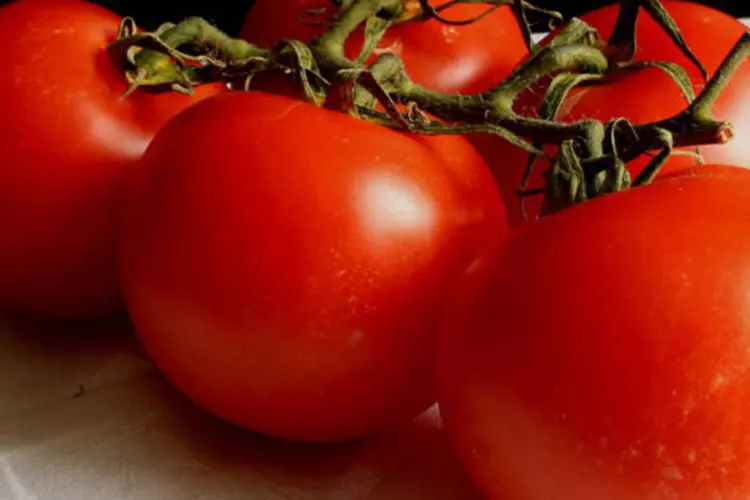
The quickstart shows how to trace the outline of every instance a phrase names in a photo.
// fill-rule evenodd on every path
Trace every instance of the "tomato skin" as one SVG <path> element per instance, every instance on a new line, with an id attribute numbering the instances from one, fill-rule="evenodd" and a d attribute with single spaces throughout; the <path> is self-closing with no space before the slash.
<path id="1" fill-rule="evenodd" d="M 590 117 L 604 121 L 624 116 L 633 123 L 645 123 L 670 117 L 682 111 L 688 103 L 675 83 L 662 70 L 650 68 L 615 76 L 603 85 L 575 89 L 564 103 L 558 119 L 567 123 Z M 662 3 L 673 16 L 690 46 L 709 72 L 713 74 L 734 45 L 747 30 L 746 26 L 738 20 L 718 10 L 694 3 L 668 0 Z M 715 119 L 730 121 L 734 125 L 735 138 L 726 144 L 700 147 L 705 163 L 719 163 L 750 167 L 750 143 L 745 138 L 750 136 L 750 62 L 745 62 L 736 72 L 714 108 Z M 477 136 L 471 139 L 495 174 L 506 202 L 510 227 L 516 227 L 528 223 L 522 216 L 516 191 L 522 180 L 528 154 L 494 137 Z M 694 83 L 694 90 L 699 93 L 704 84 L 697 69 L 688 61 L 650 17 L 643 13 L 639 16 L 637 27 L 638 45 L 634 61 L 666 61 L 683 65 Z M 599 31 L 605 39 L 609 37 L 617 16 L 618 5 L 610 5 L 585 14 L 581 18 Z M 522 115 L 534 115 L 544 91 L 537 88 L 536 92 L 521 95 L 516 107 Z M 662 174 L 696 165 L 695 157 L 675 154 L 662 169 Z M 541 197 L 531 197 L 524 201 L 530 220 L 535 220 L 541 211 Z M 540 187 L 545 183 L 541 174 L 549 163 L 539 159 L 528 188 Z M 649 158 L 644 156 L 628 164 L 628 168 L 634 178 L 643 169 Z M 682 148 L 687 151 L 694 148 Z"/>
<path id="2" fill-rule="evenodd" d="M 503 6 L 473 25 L 451 26 L 435 21 L 406 23 L 392 27 L 378 45 L 379 49 L 393 51 L 403 59 L 407 73 L 416 82 L 433 90 L 450 93 L 477 93 L 487 90 L 506 78 L 517 64 L 528 52 L 521 30 L 510 7 Z M 298 19 L 299 14 L 308 10 L 333 7 L 330 0 L 257 0 L 248 14 L 240 37 L 264 47 L 271 47 L 283 39 L 296 39 L 309 43 L 326 28 L 305 26 Z M 486 11 L 487 4 L 459 4 L 440 13 L 447 19 L 456 20 L 471 19 Z M 351 36 L 347 44 L 347 56 L 356 58 L 363 43 L 361 30 Z M 267 92 L 273 88 L 263 87 Z"/>
<path id="3" fill-rule="evenodd" d="M 253 91 L 227 94 L 203 101 L 177 117 L 157 135 L 143 158 L 143 168 L 130 201 L 121 245 L 121 268 L 128 309 L 142 341 L 161 370 L 182 391 L 206 409 L 238 425 L 265 434 L 293 440 L 326 441 L 364 436 L 412 418 L 432 402 L 431 349 L 437 310 L 454 275 L 492 236 L 504 234 L 503 206 L 486 167 L 469 143 L 458 136 L 433 143 L 283 97 Z M 183 145 L 199 142 L 207 147 L 188 150 Z"/>
<path id="4" fill-rule="evenodd" d="M 436 378 L 438 397 L 445 424 L 468 471 L 489 499 L 542 500 L 561 497 L 571 500 L 595 500 L 744 498 L 750 489 L 750 383 L 748 281 L 750 258 L 744 236 L 750 228 L 747 199 L 750 175 L 746 169 L 709 166 L 700 174 L 684 174 L 627 192 L 606 196 L 544 219 L 516 231 L 483 259 L 485 265 L 461 284 L 437 343 Z"/>
<path id="5" fill-rule="evenodd" d="M 107 58 L 105 47 L 115 37 L 120 17 L 92 3 L 74 0 L 21 0 L 0 7 L 0 31 L 7 56 L 5 62 L 6 76 L 0 79 L 0 106 L 4 110 L 0 124 L 0 149 L 4 152 L 0 165 L 0 234 L 4 235 L 0 251 L 0 305 L 44 315 L 66 317 L 106 315 L 120 310 L 123 304 L 119 288 L 116 253 L 118 225 L 124 187 L 133 163 L 140 157 L 153 134 L 172 116 L 203 96 L 219 91 L 216 87 L 199 89 L 195 97 L 167 94 L 157 96 L 140 91 L 121 101 L 127 84 Z"/>

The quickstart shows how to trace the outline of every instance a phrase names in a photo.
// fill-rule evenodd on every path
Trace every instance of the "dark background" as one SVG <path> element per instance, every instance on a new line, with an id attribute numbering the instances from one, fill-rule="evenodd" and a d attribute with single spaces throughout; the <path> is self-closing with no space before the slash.
<path id="1" fill-rule="evenodd" d="M 177 21 L 191 15 L 201 16 L 216 24 L 223 30 L 234 35 L 239 31 L 245 14 L 251 6 L 253 0 L 212 0 L 174 1 L 170 7 L 166 1 L 158 0 L 147 1 L 143 0 L 99 0 L 95 2 L 120 14 L 134 17 L 138 24 L 151 30 L 164 21 Z M 588 10 L 613 2 L 613 0 L 535 0 L 535 5 L 560 11 L 569 16 L 578 15 Z M 739 17 L 744 16 L 750 17 L 750 0 L 702 0 L 698 3 L 709 5 Z M 0 0 L 0 4 L 7 3 L 7 0 Z M 540 24 L 540 28 L 545 28 Z"/>

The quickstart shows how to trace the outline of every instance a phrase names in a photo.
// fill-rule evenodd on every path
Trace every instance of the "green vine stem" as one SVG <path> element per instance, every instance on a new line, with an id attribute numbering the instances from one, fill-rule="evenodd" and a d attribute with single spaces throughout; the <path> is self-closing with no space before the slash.
<path id="1" fill-rule="evenodd" d="M 117 64 L 126 67 L 125 75 L 131 86 L 126 95 L 143 86 L 156 87 L 167 85 L 174 90 L 189 93 L 193 92 L 191 87 L 216 79 L 210 70 L 227 67 L 224 61 L 242 60 L 246 65 L 251 61 L 262 62 L 268 60 L 270 52 L 229 37 L 212 25 L 201 18 L 191 17 L 178 24 L 164 23 L 153 33 L 138 33 L 133 18 L 126 17 L 121 22 L 115 42 L 108 47 L 108 51 Z M 213 54 L 190 55 L 183 50 L 186 46 L 204 44 L 208 40 Z"/>
<path id="2" fill-rule="evenodd" d="M 715 120 L 712 115 L 714 105 L 736 70 L 750 55 L 750 33 L 745 33 L 735 45 L 701 93 L 683 112 L 664 120 L 635 126 L 622 119 L 611 120 L 603 130 L 599 125 L 590 127 L 587 135 L 563 141 L 560 152 L 547 173 L 547 187 L 540 193 L 545 195 L 543 214 L 551 213 L 608 193 L 615 192 L 651 182 L 672 153 L 675 147 L 705 144 L 724 144 L 733 138 L 733 129 L 730 123 Z M 632 180 L 625 165 L 647 151 L 657 152 L 636 179 Z M 585 149 L 583 156 L 576 149 L 577 143 Z"/>
<path id="3" fill-rule="evenodd" d="M 327 31 L 311 42 L 310 47 L 320 67 L 328 69 L 334 74 L 341 70 L 361 68 L 363 64 L 354 62 L 346 57 L 344 52 L 346 39 L 358 28 L 366 23 L 368 19 L 376 17 L 388 20 L 397 20 L 405 8 L 404 0 L 355 0 L 347 7 L 342 8 L 336 17 L 335 21 Z"/>
<path id="4" fill-rule="evenodd" d="M 641 7 L 659 23 L 677 45 L 705 74 L 703 67 L 689 49 L 673 20 L 657 0 L 622 0 L 620 14 L 609 45 L 604 44 L 594 30 L 575 18 L 546 46 L 534 51 L 508 78 L 489 91 L 473 95 L 448 95 L 425 88 L 411 80 L 399 57 L 391 53 L 380 54 L 369 66 L 364 63 L 384 32 L 394 23 L 404 22 L 406 12 L 418 1 L 423 19 L 441 18 L 438 8 L 432 8 L 425 0 L 343 0 L 327 31 L 309 44 L 285 40 L 272 50 L 264 50 L 242 40 L 233 39 L 201 18 L 193 17 L 175 25 L 165 25 L 156 33 L 136 35 L 130 26 L 110 48 L 115 53 L 129 55 L 123 58 L 129 79 L 141 85 L 171 84 L 186 87 L 214 80 L 228 80 L 278 68 L 297 74 L 309 101 L 322 106 L 332 82 L 344 83 L 351 88 L 345 111 L 379 124 L 425 134 L 453 134 L 486 133 L 497 135 L 535 155 L 546 156 L 541 149 L 548 144 L 559 146 L 548 173 L 547 205 L 552 211 L 608 193 L 651 181 L 674 147 L 726 142 L 732 138 L 731 124 L 714 120 L 710 110 L 738 66 L 750 53 L 750 34 L 741 39 L 695 101 L 684 69 L 665 63 L 648 63 L 661 67 L 679 84 L 691 102 L 683 113 L 658 122 L 633 125 L 621 119 L 605 123 L 590 119 L 567 124 L 555 121 L 553 116 L 521 116 L 512 109 L 519 94 L 544 78 L 571 75 L 563 85 L 550 85 L 550 92 L 558 92 L 557 100 L 577 84 L 596 84 L 600 77 L 615 71 L 635 70 L 636 66 L 622 64 L 634 45 L 637 11 Z M 349 35 L 364 25 L 366 35 L 365 50 L 354 61 L 346 56 L 344 48 Z M 631 181 L 624 164 L 646 152 L 656 152 L 653 160 L 643 175 Z M 517 0 L 456 0 L 452 3 L 487 3 L 491 8 L 511 2 L 521 21 L 527 4 Z M 374 103 L 382 105 L 383 111 L 375 110 Z M 407 106 L 404 114 L 397 105 Z"/>

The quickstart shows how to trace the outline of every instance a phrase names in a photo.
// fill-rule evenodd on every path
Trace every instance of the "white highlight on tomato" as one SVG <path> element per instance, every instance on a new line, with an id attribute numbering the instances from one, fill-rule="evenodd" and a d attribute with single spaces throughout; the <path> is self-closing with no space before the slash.
<path id="1" fill-rule="evenodd" d="M 436 222 L 435 208 L 429 198 L 421 191 L 420 187 L 409 179 L 397 175 L 378 172 L 367 172 L 361 182 L 358 201 L 360 215 L 365 224 L 368 237 L 376 239 L 398 235 L 416 235 L 424 237 L 431 235 Z"/>
<path id="2" fill-rule="evenodd" d="M 86 100 L 82 99 L 77 106 L 78 115 L 77 126 L 86 129 L 80 133 L 89 136 L 100 143 L 105 144 L 108 149 L 115 149 L 128 156 L 139 157 L 146 149 L 150 141 L 151 137 L 127 122 L 119 120 L 111 113 L 106 111 Z M 114 136 L 117 140 L 113 141 Z"/>

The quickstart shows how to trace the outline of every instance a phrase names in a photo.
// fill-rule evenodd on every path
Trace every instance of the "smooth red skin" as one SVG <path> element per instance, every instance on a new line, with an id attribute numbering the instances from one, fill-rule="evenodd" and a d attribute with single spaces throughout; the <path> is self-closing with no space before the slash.
<path id="1" fill-rule="evenodd" d="M 497 9 L 479 22 L 464 26 L 451 26 L 435 21 L 401 24 L 390 29 L 379 44 L 379 48 L 393 51 L 403 59 L 407 73 L 415 82 L 437 91 L 452 93 L 477 93 L 487 90 L 506 78 L 520 60 L 528 54 L 521 30 L 510 7 L 506 6 Z M 248 15 L 240 37 L 264 47 L 271 47 L 283 39 L 297 39 L 308 42 L 324 31 L 324 28 L 304 26 L 297 18 L 304 11 L 325 7 L 332 8 L 331 0 L 257 0 Z M 450 20 L 470 19 L 486 11 L 487 4 L 460 4 L 440 13 Z M 347 56 L 356 58 L 363 43 L 362 31 L 353 34 L 347 42 Z"/>
<path id="2" fill-rule="evenodd" d="M 0 32 L 5 53 L 4 74 L 0 81 L 0 149 L 3 153 L 0 163 L 0 235 L 0 305 L 49 316 L 70 317 L 107 315 L 123 307 L 117 270 L 116 243 L 124 187 L 134 162 L 141 156 L 153 134 L 172 116 L 202 97 L 219 91 L 217 87 L 199 89 L 195 97 L 173 94 L 151 95 L 138 91 L 126 100 L 120 100 L 128 85 L 107 58 L 105 47 L 115 37 L 120 17 L 89 2 L 70 0 L 22 0 L 0 7 Z"/>
<path id="3" fill-rule="evenodd" d="M 251 92 L 228 94 L 201 102 L 164 127 L 143 158 L 144 177 L 137 182 L 129 208 L 122 240 L 121 268 L 128 309 L 145 347 L 168 378 L 199 405 L 234 424 L 265 434 L 292 440 L 325 441 L 362 437 L 412 418 L 432 402 L 431 346 L 444 296 L 456 273 L 492 238 L 505 233 L 503 206 L 487 168 L 467 141 L 458 137 L 429 146 L 413 137 L 280 96 Z M 184 144 L 202 144 L 206 147 L 184 148 Z"/>
<path id="4" fill-rule="evenodd" d="M 595 200 L 516 231 L 458 287 L 450 315 L 438 338 L 436 381 L 442 417 L 465 466 L 488 498 L 500 500 L 629 500 L 638 499 L 667 500 L 744 499 L 750 489 L 750 309 L 748 305 L 750 258 L 744 236 L 750 231 L 747 197 L 750 175 L 745 169 L 713 167 L 704 171 Z"/>
<path id="5" fill-rule="evenodd" d="M 623 116 L 633 123 L 644 123 L 661 119 L 677 114 L 686 107 L 687 102 L 675 83 L 659 69 L 647 69 L 642 71 L 624 74 L 606 85 L 584 88 L 574 91 L 564 104 L 558 120 L 570 122 L 585 118 L 593 118 L 605 121 Z M 737 41 L 747 29 L 740 21 L 718 10 L 691 2 L 663 1 L 676 21 L 691 48 L 712 75 Z M 750 62 L 746 61 L 737 71 L 714 108 L 715 119 L 730 121 L 734 127 L 735 138 L 727 144 L 700 147 L 706 163 L 722 163 L 750 168 Z M 528 223 L 522 215 L 516 189 L 520 185 L 528 156 L 525 152 L 494 137 L 476 136 L 471 138 L 495 174 L 507 205 L 510 227 L 516 227 Z M 637 27 L 638 47 L 634 61 L 657 60 L 673 62 L 683 65 L 693 81 L 697 93 L 703 86 L 699 72 L 682 54 L 648 15 L 641 14 Z M 615 5 L 602 8 L 582 16 L 583 20 L 599 30 L 605 39 L 609 37 L 619 8 Z M 516 109 L 527 116 L 535 114 L 543 90 L 537 89 L 534 95 L 521 96 Z M 674 155 L 662 169 L 663 173 L 696 165 L 695 158 L 683 155 Z M 525 205 L 531 221 L 541 212 L 541 197 L 533 197 L 525 199 Z M 548 162 L 539 160 L 529 188 L 543 187 L 544 182 L 541 173 L 547 168 Z M 634 177 L 647 165 L 648 157 L 642 157 L 627 166 Z"/>

